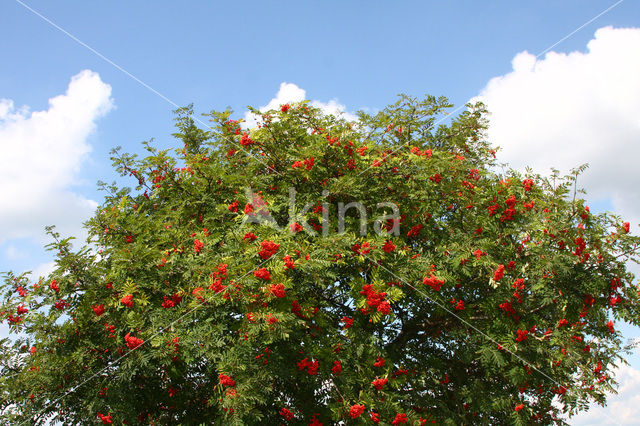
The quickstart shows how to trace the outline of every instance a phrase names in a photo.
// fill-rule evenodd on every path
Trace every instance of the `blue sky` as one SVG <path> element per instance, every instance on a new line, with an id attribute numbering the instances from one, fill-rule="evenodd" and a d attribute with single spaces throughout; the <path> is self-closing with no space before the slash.
<path id="1" fill-rule="evenodd" d="M 640 63 L 637 32 L 619 29 L 640 27 L 640 3 L 632 1 L 448 2 L 407 1 L 193 2 L 97 2 L 29 0 L 26 4 L 178 105 L 194 104 L 197 112 L 232 107 L 241 118 L 247 105 L 261 107 L 276 97 L 283 81 L 306 91 L 306 98 L 326 103 L 333 99 L 349 112 L 364 109 L 375 110 L 393 102 L 398 93 L 445 95 L 457 106 L 481 95 L 495 114 L 495 138 L 504 149 L 504 159 L 515 166 L 570 167 L 588 161 L 593 165 L 584 181 L 595 209 L 612 209 L 637 225 L 640 219 L 640 192 L 634 187 L 640 176 L 633 166 L 624 161 L 639 152 L 637 145 L 640 90 L 634 72 Z M 29 163 L 43 147 L 20 148 L 16 133 L 1 132 L 10 120 L 0 107 L 0 157 L 22 159 L 27 173 L 20 174 L 18 186 L 1 185 L 0 228 L 0 271 L 34 269 L 45 271 L 51 257 L 41 248 L 45 240 L 42 225 L 64 222 L 64 230 L 75 233 L 92 202 L 100 203 L 102 194 L 96 191 L 95 181 L 117 179 L 108 158 L 110 149 L 120 144 L 126 151 L 139 152 L 143 140 L 155 138 L 160 146 L 171 147 L 173 105 L 15 1 L 0 2 L 0 99 L 13 100 L 14 123 L 28 123 L 33 111 L 52 111 L 49 99 L 67 93 L 71 78 L 88 69 L 95 74 L 84 74 L 75 92 L 94 109 L 76 103 L 89 115 L 63 149 L 55 146 L 70 125 L 62 119 L 51 132 L 54 155 Z M 631 403 L 640 384 L 640 360 L 636 355 L 625 395 L 621 393 L 621 405 Z M 576 424 L 607 424 L 622 410 L 613 407 Z M 79 207 L 70 212 L 51 207 L 57 195 L 73 198 Z M 41 194 L 33 186 L 39 186 L 43 196 L 22 207 L 8 193 Z M 571 33 L 614 4 L 613 8 L 575 33 Z M 536 56 L 567 36 L 571 35 L 536 60 Z M 33 212 L 33 220 L 25 219 L 25 211 Z M 582 129 L 569 135 L 566 128 Z M 61 171 L 49 163 L 59 161 Z M 628 337 L 639 333 L 628 329 Z M 526 91 L 539 86 L 535 94 Z M 626 420 L 615 417 L 618 425 Z"/>

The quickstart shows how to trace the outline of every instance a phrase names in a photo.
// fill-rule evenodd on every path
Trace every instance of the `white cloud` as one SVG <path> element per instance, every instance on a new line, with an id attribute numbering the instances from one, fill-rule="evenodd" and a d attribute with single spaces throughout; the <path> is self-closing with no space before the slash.
<path id="1" fill-rule="evenodd" d="M 46 277 L 50 274 L 55 270 L 57 265 L 55 261 L 51 261 L 53 262 L 48 262 L 42 263 L 35 267 L 30 274 L 31 278 L 34 282 L 38 280 L 38 278 L 42 277 Z"/>
<path id="2" fill-rule="evenodd" d="M 288 103 L 300 102 L 307 99 L 305 90 L 292 83 L 282 82 L 276 96 L 270 100 L 267 104 L 258 108 L 262 112 L 274 109 L 279 109 L 281 105 Z M 357 118 L 354 114 L 347 112 L 345 105 L 339 103 L 337 99 L 333 99 L 328 102 L 324 102 L 316 100 L 311 101 L 312 106 L 320 109 L 326 114 L 332 114 L 336 116 L 341 116 L 348 120 L 354 120 Z M 256 126 L 258 123 L 257 117 L 248 111 L 245 115 L 245 127 L 251 128 Z"/>
<path id="3" fill-rule="evenodd" d="M 17 248 L 13 245 L 9 245 L 4 251 L 5 257 L 9 259 L 9 260 L 13 260 L 22 259 L 27 257 L 27 254 L 23 251 Z"/>
<path id="4" fill-rule="evenodd" d="M 616 379 L 619 383 L 618 394 L 609 396 L 607 407 L 593 406 L 589 411 L 581 413 L 570 420 L 570 424 L 575 426 L 598 425 L 637 425 L 640 417 L 640 370 L 632 368 L 631 366 L 622 366 L 614 372 Z"/>
<path id="5" fill-rule="evenodd" d="M 513 71 L 492 79 L 474 100 L 483 100 L 491 113 L 488 136 L 492 143 L 501 147 L 499 159 L 520 170 L 529 165 L 537 172 L 547 174 L 552 166 L 565 172 L 584 163 L 589 163 L 590 167 L 579 180 L 579 185 L 586 189 L 590 200 L 610 200 L 616 213 L 637 224 L 640 220 L 640 168 L 635 164 L 640 156 L 640 78 L 640 28 L 617 29 L 607 27 L 597 30 L 593 39 L 588 43 L 586 52 L 557 53 L 550 52 L 540 59 L 526 52 L 517 53 L 512 62 Z M 579 426 L 590 425 L 637 424 L 640 417 L 640 370 L 631 366 L 623 366 L 616 371 L 616 378 L 620 384 L 617 395 L 611 395 L 606 407 L 592 406 L 591 410 L 574 417 L 569 423 Z"/>
<path id="6" fill-rule="evenodd" d="M 578 183 L 588 190 L 589 199 L 611 199 L 616 212 L 637 224 L 640 220 L 640 191 L 637 185 L 640 180 L 640 168 L 637 164 L 640 153 L 640 39 L 640 28 L 619 29 L 605 27 L 597 30 L 593 39 L 588 43 L 586 52 L 556 53 L 551 51 L 541 60 L 526 52 L 518 53 L 513 60 L 513 72 L 492 79 L 477 98 L 486 103 L 491 113 L 489 135 L 491 142 L 502 147 L 498 158 L 521 170 L 528 165 L 538 172 L 547 173 L 552 166 L 565 172 L 585 162 L 591 166 Z"/>
<path id="7" fill-rule="evenodd" d="M 86 139 L 95 129 L 95 121 L 112 109 L 111 87 L 102 82 L 98 74 L 86 69 L 73 77 L 65 94 L 49 99 L 48 110 L 31 112 L 25 107 L 16 110 L 12 100 L 0 98 L 0 243 L 9 238 L 41 237 L 44 233 L 44 226 L 54 224 L 66 235 L 79 235 L 81 222 L 92 215 L 97 203 L 73 192 L 72 187 L 76 179 L 79 168 L 91 149 Z"/>
<path id="8" fill-rule="evenodd" d="M 294 102 L 298 102 L 302 101 L 306 99 L 306 90 L 299 88 L 296 84 L 283 82 L 280 86 L 279 90 L 275 98 L 271 99 L 268 104 L 258 109 L 262 111 L 273 109 L 278 109 L 282 104 Z"/>

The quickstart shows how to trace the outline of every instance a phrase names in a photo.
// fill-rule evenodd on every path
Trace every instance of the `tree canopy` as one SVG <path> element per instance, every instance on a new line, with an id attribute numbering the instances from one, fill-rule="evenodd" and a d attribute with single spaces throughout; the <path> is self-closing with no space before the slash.
<path id="1" fill-rule="evenodd" d="M 8 272 L 2 285 L 1 317 L 16 336 L 4 340 L 0 360 L 3 423 L 43 424 L 53 418 L 65 424 L 531 424 L 563 424 L 565 416 L 586 408 L 592 400 L 605 403 L 605 393 L 616 386 L 610 371 L 626 352 L 617 322 L 639 324 L 639 291 L 626 265 L 637 257 L 640 238 L 629 234 L 629 224 L 611 213 L 591 213 L 577 184 L 581 167 L 565 177 L 555 170 L 548 176 L 518 172 L 496 162 L 496 150 L 486 138 L 486 110 L 477 103 L 456 117 L 447 117 L 448 100 L 429 96 L 419 99 L 405 96 L 376 114 L 359 113 L 354 122 L 324 113 L 305 101 L 265 112 L 254 110 L 260 125 L 249 130 L 228 111 L 207 113 L 211 128 L 198 127 L 191 107 L 176 110 L 178 149 L 160 150 L 145 142 L 146 158 L 113 150 L 113 165 L 132 187 L 102 184 L 106 199 L 86 225 L 90 238 L 80 249 L 50 228 L 57 269 L 49 276 L 34 280 Z"/>

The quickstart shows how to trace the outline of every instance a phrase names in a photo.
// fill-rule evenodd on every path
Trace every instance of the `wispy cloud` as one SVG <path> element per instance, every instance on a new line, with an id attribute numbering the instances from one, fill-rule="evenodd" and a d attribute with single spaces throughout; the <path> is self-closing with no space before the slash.
<path id="1" fill-rule="evenodd" d="M 606 407 L 596 406 L 592 407 L 589 411 L 582 413 L 571 419 L 571 424 L 575 426 L 600 425 L 637 425 L 640 418 L 640 370 L 634 368 L 630 366 L 623 366 L 614 371 L 615 378 L 620 384 L 617 395 L 611 394 Z"/>

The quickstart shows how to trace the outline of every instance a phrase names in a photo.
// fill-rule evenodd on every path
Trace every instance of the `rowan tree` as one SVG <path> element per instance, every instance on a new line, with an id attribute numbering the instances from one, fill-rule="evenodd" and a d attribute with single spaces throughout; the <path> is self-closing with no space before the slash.
<path id="1" fill-rule="evenodd" d="M 49 228 L 57 268 L 47 277 L 6 274 L 0 311 L 15 337 L 4 340 L 0 365 L 3 423 L 43 424 L 52 417 L 65 424 L 531 424 L 563 424 L 565 416 L 586 408 L 591 401 L 603 402 L 616 383 L 610 372 L 626 350 L 617 323 L 639 324 L 639 291 L 625 265 L 637 258 L 640 239 L 629 233 L 629 225 L 611 213 L 590 213 L 577 184 L 580 168 L 567 176 L 526 174 L 500 166 L 485 134 L 486 112 L 481 104 L 469 105 L 467 111 L 441 125 L 450 104 L 443 98 L 401 98 L 375 115 L 361 112 L 354 122 L 326 114 L 304 102 L 257 114 L 259 125 L 249 130 L 228 111 L 206 114 L 212 124 L 207 130 L 197 126 L 191 106 L 177 110 L 177 150 L 160 150 L 145 142 L 146 158 L 113 150 L 114 167 L 132 186 L 102 184 L 105 200 L 86 224 L 88 243 L 79 249 Z"/>

